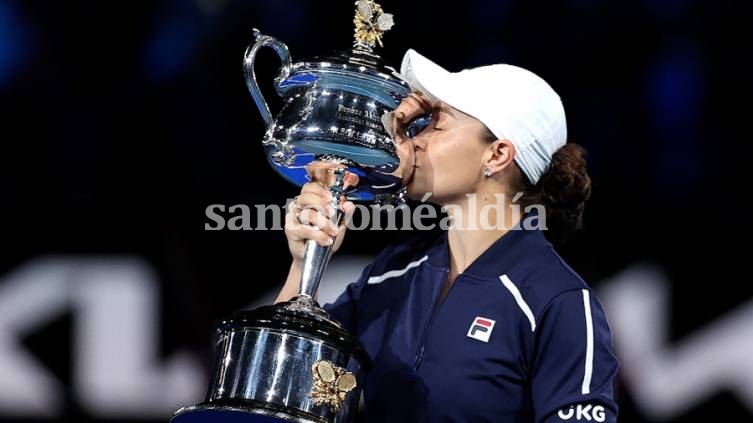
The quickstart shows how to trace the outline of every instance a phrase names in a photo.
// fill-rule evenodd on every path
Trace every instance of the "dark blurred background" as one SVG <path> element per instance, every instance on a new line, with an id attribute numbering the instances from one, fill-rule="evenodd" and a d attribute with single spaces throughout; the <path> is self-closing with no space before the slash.
<path id="1" fill-rule="evenodd" d="M 80 2 L 0 0 L 0 254 L 0 421 L 165 422 L 176 408 L 202 400 L 211 366 L 213 330 L 220 319 L 241 308 L 268 301 L 284 280 L 290 261 L 282 231 L 206 231 L 206 208 L 212 204 L 281 205 L 298 190 L 275 174 L 266 161 L 260 142 L 265 128 L 245 86 L 240 61 L 255 28 L 288 44 L 295 62 L 349 47 L 352 41 L 353 1 L 187 0 Z M 622 369 L 616 388 L 624 422 L 746 421 L 753 419 L 753 293 L 748 274 L 749 215 L 743 209 L 749 148 L 753 3 L 691 0 L 639 1 L 468 1 L 447 4 L 382 0 L 383 9 L 394 14 L 396 26 L 384 36 L 383 59 L 397 67 L 406 49 L 413 48 L 451 70 L 503 61 L 525 67 L 545 78 L 560 94 L 567 109 L 570 140 L 586 147 L 595 186 L 582 232 L 559 250 L 599 293 L 609 316 Z M 360 266 L 397 235 L 389 231 L 352 231 L 332 265 L 333 287 L 356 278 Z M 280 62 L 269 48 L 258 54 L 256 72 L 274 114 L 281 104 L 271 87 Z"/>

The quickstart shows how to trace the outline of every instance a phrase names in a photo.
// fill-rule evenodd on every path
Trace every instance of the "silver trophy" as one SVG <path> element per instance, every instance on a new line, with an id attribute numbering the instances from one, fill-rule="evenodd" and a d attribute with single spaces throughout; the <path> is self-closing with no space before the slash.
<path id="1" fill-rule="evenodd" d="M 384 65 L 374 49 L 393 22 L 392 17 L 371 0 L 356 1 L 355 40 L 352 49 L 332 56 L 293 64 L 286 45 L 274 38 L 254 31 L 255 40 L 245 52 L 244 67 L 248 88 L 266 124 L 263 144 L 269 163 L 283 177 L 299 187 L 312 179 L 330 188 L 337 224 L 342 217 L 339 205 L 343 196 L 351 201 L 389 203 L 400 202 L 404 187 L 413 172 L 412 146 L 397 146 L 383 127 L 382 118 L 409 94 L 410 89 L 393 68 Z M 358 406 L 363 375 L 370 365 L 370 359 L 360 343 L 321 308 L 315 300 L 318 286 L 331 255 L 331 247 L 323 247 L 311 240 L 306 243 L 299 295 L 291 301 L 239 312 L 220 324 L 217 335 L 214 372 L 205 403 L 179 409 L 171 418 L 174 423 L 221 421 L 347 422 L 353 420 Z M 274 86 L 285 103 L 276 118 L 272 115 L 256 81 L 254 67 L 256 54 L 263 47 L 272 47 L 283 62 Z"/>

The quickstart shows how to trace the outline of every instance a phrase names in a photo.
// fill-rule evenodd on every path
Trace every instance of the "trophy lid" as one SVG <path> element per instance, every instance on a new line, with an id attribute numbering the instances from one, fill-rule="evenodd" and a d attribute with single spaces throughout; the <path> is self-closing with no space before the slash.
<path id="1" fill-rule="evenodd" d="M 290 89 L 316 82 L 329 85 L 335 88 L 347 86 L 349 91 L 354 91 L 359 94 L 373 96 L 381 91 L 389 92 L 383 88 L 388 85 L 391 90 L 404 96 L 409 90 L 408 84 L 402 79 L 394 68 L 384 63 L 380 57 L 369 50 L 362 49 L 356 46 L 351 50 L 340 51 L 328 56 L 318 56 L 309 61 L 299 62 L 292 65 L 290 76 L 280 83 L 278 87 L 280 94 L 285 95 Z M 378 100 L 387 106 L 392 108 L 396 107 L 400 99 L 392 96 L 378 98 Z"/>

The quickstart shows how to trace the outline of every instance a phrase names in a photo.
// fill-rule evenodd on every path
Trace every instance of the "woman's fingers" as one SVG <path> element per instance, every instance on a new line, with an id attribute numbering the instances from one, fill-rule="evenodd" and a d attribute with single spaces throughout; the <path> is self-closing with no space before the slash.
<path id="1" fill-rule="evenodd" d="M 342 243 L 342 235 L 345 231 L 345 226 L 355 210 L 354 204 L 349 201 L 341 201 L 340 207 L 344 215 L 342 222 L 339 226 L 335 219 L 337 213 L 332 204 L 333 194 L 319 182 L 310 182 L 303 185 L 300 193 L 289 206 L 285 221 L 285 233 L 291 243 L 291 249 L 299 250 L 302 246 L 300 242 L 310 239 L 315 240 L 319 245 L 326 246 L 332 245 L 335 239 Z M 347 172 L 345 176 L 344 184 L 345 188 L 357 185 L 359 180 L 357 175 Z M 310 171 L 323 170 L 318 167 L 311 167 Z M 294 245 L 301 245 L 299 248 Z"/>
<path id="2" fill-rule="evenodd" d="M 428 98 L 417 92 L 412 92 L 409 96 L 405 97 L 394 111 L 394 117 L 397 121 L 396 123 L 401 126 L 406 124 L 415 117 L 423 114 L 432 113 L 433 107 Z"/>
<path id="3" fill-rule="evenodd" d="M 332 244 L 339 231 L 330 221 L 312 210 L 301 209 L 292 211 L 286 217 L 285 234 L 292 241 L 302 241 L 310 239 L 314 240 L 320 245 L 327 246 Z"/>
<path id="4" fill-rule="evenodd" d="M 305 208 L 296 212 L 296 222 L 301 225 L 307 230 L 320 230 L 331 236 L 337 236 L 338 229 L 332 219 L 326 217 L 318 210 Z"/>

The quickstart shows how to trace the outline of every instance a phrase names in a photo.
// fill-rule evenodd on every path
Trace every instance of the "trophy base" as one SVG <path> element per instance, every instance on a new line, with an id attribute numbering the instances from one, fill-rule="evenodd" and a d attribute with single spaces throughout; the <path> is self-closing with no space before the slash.
<path id="1" fill-rule="evenodd" d="M 293 410 L 276 407 L 272 404 L 260 402 L 256 404 L 252 401 L 248 401 L 247 404 L 231 404 L 225 405 L 206 403 L 185 407 L 177 411 L 170 420 L 170 423 L 325 423 L 325 419 L 313 419 L 309 416 L 290 414 Z"/>
<path id="2" fill-rule="evenodd" d="M 370 365 L 370 358 L 358 340 L 347 332 L 309 296 L 300 296 L 291 301 L 238 312 L 220 324 L 217 335 L 214 373 L 205 402 L 182 408 L 173 414 L 170 423 L 243 423 L 247 422 L 340 423 L 353 422 L 358 410 L 362 377 Z"/>

